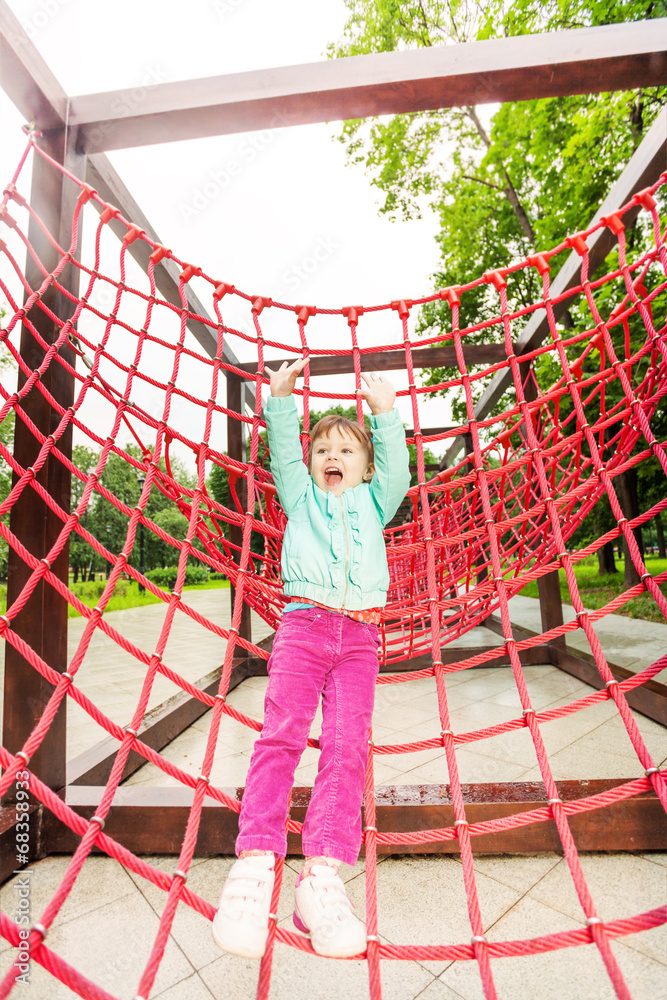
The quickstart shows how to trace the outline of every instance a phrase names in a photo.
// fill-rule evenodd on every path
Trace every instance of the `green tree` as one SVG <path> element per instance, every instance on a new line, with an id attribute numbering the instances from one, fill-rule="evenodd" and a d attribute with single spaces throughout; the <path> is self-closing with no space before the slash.
<path id="1" fill-rule="evenodd" d="M 94 549 L 77 532 L 71 532 L 69 546 L 69 560 L 73 575 L 73 583 L 78 582 L 80 575 L 83 582 L 91 578 L 94 573 L 95 566 L 99 559 Z M 95 467 L 99 458 L 99 452 L 91 448 L 81 445 L 74 445 L 72 452 L 72 462 L 85 475 L 89 475 Z M 77 476 L 73 474 L 71 489 L 71 511 L 76 510 L 82 498 L 85 487 L 85 483 Z M 85 511 L 79 518 L 79 522 L 83 527 L 92 532 L 95 525 L 94 515 L 96 498 L 94 492 Z"/>
<path id="2" fill-rule="evenodd" d="M 363 164 L 384 199 L 379 210 L 391 217 L 414 218 L 433 210 L 440 221 L 440 265 L 435 276 L 437 287 L 456 286 L 560 243 L 566 234 L 583 229 L 667 99 L 667 88 L 645 88 L 638 91 L 559 98 L 503 104 L 488 123 L 478 107 L 472 106 L 345 122 L 339 134 L 351 163 Z M 492 1 L 483 4 L 465 0 L 442 3 L 437 0 L 346 0 L 350 13 L 341 42 L 329 47 L 329 56 L 336 57 L 487 39 L 491 37 L 659 17 L 666 13 L 665 0 L 656 3 L 649 0 L 552 0 L 546 4 L 537 0 Z M 497 294 L 484 284 L 464 295 L 460 318 L 462 326 L 474 325 L 499 313 Z M 509 309 L 519 309 L 539 297 L 542 281 L 531 267 L 508 276 Z M 448 305 L 439 302 L 423 308 L 418 329 L 429 336 L 449 330 L 451 316 Z M 499 338 L 497 325 L 465 339 L 469 342 L 485 342 Z M 457 373 L 453 369 L 434 369 L 426 382 L 433 385 Z M 578 317 L 565 313 L 564 326 L 575 326 Z M 454 403 L 455 416 L 464 417 L 461 400 Z M 564 255 L 554 261 L 553 275 L 564 260 Z"/>
<path id="3" fill-rule="evenodd" d="M 473 106 L 346 122 L 339 133 L 350 162 L 363 165 L 383 199 L 380 210 L 391 218 L 412 218 L 433 210 L 439 221 L 440 262 L 435 278 L 437 288 L 457 286 L 561 243 L 565 236 L 585 227 L 667 99 L 667 87 L 503 104 L 491 117 Z M 428 46 L 661 17 L 667 13 L 666 0 L 491 0 L 485 3 L 457 0 L 445 4 L 434 0 L 346 0 L 350 14 L 341 41 L 328 49 L 332 57 Z M 463 328 L 498 316 L 498 296 L 492 286 L 484 283 L 463 296 L 459 319 Z M 509 308 L 517 311 L 541 296 L 541 279 L 533 267 L 515 271 L 506 279 Z M 430 337 L 450 330 L 450 307 L 439 301 L 422 308 L 417 330 Z M 582 330 L 593 325 L 586 306 L 572 305 L 561 321 L 563 329 Z M 546 388 L 562 374 L 555 359 L 548 354 L 535 365 L 539 387 Z M 652 233 L 638 223 L 628 230 L 628 247 L 635 258 L 651 243 Z M 618 282 L 596 292 L 604 316 L 625 292 Z M 467 343 L 489 342 L 503 336 L 498 323 L 465 338 Z M 627 331 L 630 354 L 645 338 L 645 331 L 634 316 Z M 438 368 L 425 375 L 425 383 L 434 385 L 458 375 L 458 369 Z M 621 398 L 618 380 L 609 379 L 605 387 L 607 413 Z M 451 398 L 454 417 L 464 422 L 467 413 L 461 393 Z M 625 358 L 624 329 L 619 326 L 614 338 L 618 356 Z M 583 376 L 593 373 L 600 357 L 596 352 L 584 363 Z M 599 395 L 587 407 L 587 419 L 600 417 Z M 602 265 L 607 272 L 619 263 L 616 249 Z M 552 279 L 568 255 L 562 253 L 552 260 Z M 496 405 L 496 413 L 506 409 L 511 398 L 508 394 Z M 633 483 L 625 481 L 621 492 L 631 498 Z M 649 273 L 645 283 L 651 291 L 658 279 Z M 484 388 L 481 379 L 473 389 L 476 399 Z M 561 420 L 569 415 L 566 400 L 561 406 Z M 656 317 L 663 311 L 664 299 L 653 309 Z M 642 373 L 641 367 L 632 374 L 636 385 Z M 607 523 L 602 507 L 596 517 Z"/>

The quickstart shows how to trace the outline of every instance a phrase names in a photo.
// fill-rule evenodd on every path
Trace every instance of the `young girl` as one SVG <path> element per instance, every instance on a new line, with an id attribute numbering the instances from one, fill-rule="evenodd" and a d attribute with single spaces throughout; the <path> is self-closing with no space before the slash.
<path id="1" fill-rule="evenodd" d="M 348 957 L 366 951 L 366 928 L 356 916 L 337 872 L 339 863 L 356 864 L 361 842 L 361 807 L 378 662 L 378 625 L 389 582 L 383 527 L 393 517 L 410 484 L 408 452 L 392 385 L 381 376 L 363 376 L 366 385 L 361 391 L 371 410 L 371 431 L 335 414 L 318 421 L 311 434 L 310 475 L 302 458 L 297 411 L 292 392 L 306 361 L 300 360 L 270 373 L 270 393 L 265 412 L 274 485 L 288 520 L 283 543 L 281 568 L 285 594 L 292 600 L 285 607 L 269 661 L 264 723 L 254 747 L 243 797 L 236 850 L 239 858 L 230 870 L 213 924 L 213 938 L 222 949 L 249 958 L 262 957 L 266 946 L 275 857 L 287 854 L 285 827 L 290 789 L 320 700 L 323 710 L 319 765 L 301 837 L 306 863 L 296 885 L 294 924 L 309 935 L 315 952 L 330 957 Z"/>

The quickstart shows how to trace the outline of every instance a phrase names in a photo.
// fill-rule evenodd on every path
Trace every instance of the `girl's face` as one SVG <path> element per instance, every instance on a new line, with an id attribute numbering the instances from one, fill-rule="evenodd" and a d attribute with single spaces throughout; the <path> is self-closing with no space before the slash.
<path id="1" fill-rule="evenodd" d="M 311 474 L 317 486 L 325 492 L 332 492 L 339 497 L 345 490 L 357 486 L 363 481 L 366 474 L 371 471 L 368 454 L 364 445 L 351 435 L 344 434 L 334 427 L 327 437 L 318 437 L 311 445 Z"/>

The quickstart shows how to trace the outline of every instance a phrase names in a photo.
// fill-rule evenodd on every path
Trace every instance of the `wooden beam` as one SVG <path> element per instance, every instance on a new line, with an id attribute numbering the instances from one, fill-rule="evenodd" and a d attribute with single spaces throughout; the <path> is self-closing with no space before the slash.
<path id="1" fill-rule="evenodd" d="M 624 693 L 625 698 L 632 709 L 667 727 L 667 686 L 654 680 L 647 680 L 642 685 Z M 550 646 L 552 663 L 564 671 L 576 677 L 597 690 L 605 686 L 591 655 L 590 661 L 585 655 L 569 647 L 564 648 L 554 645 Z M 633 672 L 607 661 L 609 668 L 616 679 L 622 681 L 634 676 Z"/>
<path id="2" fill-rule="evenodd" d="M 163 702 L 147 713 L 139 731 L 139 739 L 153 750 L 160 751 L 211 709 L 199 700 L 182 691 Z M 67 785 L 94 785 L 103 784 L 108 780 L 120 743 L 113 737 L 109 736 L 67 763 Z M 217 694 L 222 667 L 218 667 L 197 681 L 193 686 L 212 696 Z M 249 660 L 235 661 L 232 671 L 228 690 L 232 690 L 248 677 L 256 673 L 249 666 Z M 122 780 L 126 779 L 147 763 L 145 758 L 139 752 L 131 751 L 123 772 Z"/>
<path id="3" fill-rule="evenodd" d="M 163 83 L 144 88 L 141 101 L 131 89 L 72 97 L 71 121 L 83 128 L 87 153 L 253 130 L 460 106 L 629 89 L 640 86 L 654 86 L 667 82 L 667 18 L 638 22 L 358 56 L 194 80 Z"/>
<path id="4" fill-rule="evenodd" d="M 549 662 L 576 677 L 597 690 L 603 687 L 604 683 L 597 668 L 593 654 L 556 643 L 550 643 L 536 647 L 546 650 L 546 658 L 544 662 Z M 647 680 L 639 687 L 625 693 L 626 699 L 631 708 L 667 727 L 667 686 L 653 680 Z M 634 672 L 613 663 L 607 660 L 607 664 L 614 677 L 622 681 L 634 676 Z M 532 630 L 512 625 L 513 638 L 518 641 L 540 634 Z M 504 632 L 499 618 L 492 616 L 486 620 L 486 627 L 502 636 Z"/>
<path id="5" fill-rule="evenodd" d="M 105 832 L 136 854 L 179 854 L 194 793 L 187 787 L 120 786 L 105 823 Z M 667 824 L 664 810 L 653 790 L 606 807 L 570 816 L 569 821 L 578 849 L 587 851 L 664 850 L 667 846 Z M 448 784 L 383 786 L 376 788 L 377 825 L 380 832 L 402 832 L 435 829 L 453 825 L 455 817 Z M 472 823 L 513 815 L 546 805 L 546 793 L 540 781 L 515 783 L 466 784 L 462 786 L 467 818 Z M 552 820 L 473 837 L 473 850 L 485 853 L 562 852 L 562 847 Z M 234 854 L 234 843 L 238 829 L 238 815 L 206 797 L 197 842 L 196 855 Z M 72 853 L 80 840 L 50 812 L 44 811 L 44 839 L 50 853 Z M 624 783 L 620 780 L 556 781 L 560 797 L 566 802 L 598 794 Z M 99 804 L 104 788 L 95 786 L 69 786 L 64 801 L 78 814 L 90 819 Z M 457 839 L 413 846 L 400 843 L 378 845 L 378 853 L 460 853 Z M 311 788 L 295 788 L 292 794 L 291 818 L 302 822 L 310 798 Z M 300 836 L 288 835 L 288 854 L 301 854 Z M 242 788 L 223 788 L 225 793 L 238 801 L 242 796 Z"/>
<path id="6" fill-rule="evenodd" d="M 54 689 L 15 647 L 7 641 L 5 655 L 2 744 L 13 754 L 20 750 L 38 722 Z M 29 647 L 56 671 L 63 672 L 67 666 L 67 602 L 42 578 L 12 623 L 12 628 Z M 39 156 L 33 164 L 31 204 L 59 245 L 68 248 L 71 242 L 71 218 L 77 193 L 61 174 Z M 65 412 L 74 402 L 74 378 L 59 361 L 75 366 L 75 356 L 66 342 L 21 404 L 21 408 L 46 437 L 55 432 L 62 418 L 40 391 L 40 385 L 47 389 Z M 26 485 L 10 511 L 10 528 L 26 549 L 39 560 L 47 557 L 64 525 L 30 485 Z M 65 782 L 66 744 L 66 698 L 60 705 L 43 740 L 30 763 L 31 770 L 48 786 L 58 790 Z M 61 325 L 75 311 L 71 301 L 51 285 L 45 292 L 41 301 L 61 322 L 54 322 L 37 301 L 31 306 L 28 317 L 46 345 L 54 344 L 61 335 Z M 71 472 L 51 453 L 36 478 L 67 514 L 70 505 Z M 61 129 L 45 134 L 41 140 L 50 156 L 72 170 L 83 169 L 82 157 L 75 152 L 75 134 Z M 32 466 L 42 448 L 29 426 L 17 415 L 14 432 L 13 456 L 24 469 Z M 8 607 L 19 599 L 33 571 L 20 554 L 9 546 L 7 595 Z M 55 269 L 61 257 L 34 218 L 30 220 L 28 237 L 37 257 L 47 272 Z M 44 361 L 45 351 L 25 322 L 21 329 L 20 353 L 29 371 L 37 370 Z M 79 269 L 69 262 L 59 276 L 59 283 L 77 297 L 79 284 Z M 31 289 L 39 289 L 45 278 L 31 255 L 27 254 L 26 279 Z M 49 567 L 62 582 L 68 582 L 68 543 Z M 65 457 L 72 457 L 72 423 L 56 444 Z M 18 388 L 25 386 L 27 376 L 19 369 Z M 15 792 L 13 788 L 6 793 L 9 801 Z M 12 481 L 15 485 L 19 478 L 14 472 Z"/>
<path id="7" fill-rule="evenodd" d="M 27 123 L 35 122 L 42 131 L 64 126 L 67 116 L 67 95 L 26 33 L 18 19 L 4 0 L 0 0 L 0 85 L 24 117 Z"/>
<path id="8" fill-rule="evenodd" d="M 245 463 L 247 459 L 246 448 L 246 424 L 228 415 L 227 420 L 227 450 L 230 458 L 240 463 Z M 229 374 L 226 381 L 227 391 L 227 408 L 234 413 L 244 412 L 246 383 Z M 240 566 L 244 531 L 243 525 L 231 524 L 228 527 L 228 535 L 230 543 L 237 547 L 233 553 L 234 561 Z M 239 637 L 251 642 L 251 626 L 252 622 L 250 606 L 244 600 L 239 625 Z M 246 477 L 240 477 L 236 482 L 236 493 L 241 509 L 245 512 L 248 498 Z M 233 618 L 237 588 L 230 582 L 229 594 L 230 602 L 230 616 Z M 244 652 L 241 646 L 236 649 L 239 655 Z"/>
<path id="9" fill-rule="evenodd" d="M 417 368 L 452 367 L 457 365 L 456 355 L 454 346 L 439 346 L 427 348 L 417 348 L 412 351 L 413 366 Z M 390 371 L 406 369 L 405 351 L 400 351 L 379 351 L 360 353 L 361 371 Z M 354 373 L 354 360 L 351 354 L 338 356 L 310 356 L 310 376 L 321 376 Z M 506 359 L 506 350 L 503 344 L 464 344 L 464 354 L 467 363 L 471 365 L 486 364 L 491 365 Z M 258 362 L 238 364 L 239 368 L 247 372 L 250 378 L 254 379 L 258 368 Z M 293 363 L 294 356 L 265 362 L 273 369 L 284 362 Z"/>
<path id="10" fill-rule="evenodd" d="M 636 193 L 655 183 L 667 165 L 667 107 L 663 107 L 640 145 L 586 228 L 591 228 L 604 216 L 627 204 Z M 517 356 L 536 350 L 550 335 L 546 310 L 540 309 L 534 313 L 515 342 L 514 349 Z M 477 420 L 484 420 L 512 383 L 512 375 L 509 366 L 495 373 L 475 406 L 474 414 Z M 581 258 L 573 249 L 550 287 L 550 294 L 553 300 L 581 283 Z M 616 239 L 609 228 L 603 227 L 587 238 L 589 249 L 589 273 L 591 277 L 615 245 Z M 443 459 L 443 468 L 452 464 L 464 442 L 460 436 L 454 442 Z M 569 306 L 569 299 L 553 305 L 554 316 L 557 320 Z M 640 211 L 638 206 L 625 213 L 624 220 L 628 227 Z"/>
<path id="11" fill-rule="evenodd" d="M 151 240 L 161 245 L 162 241 L 108 159 L 103 153 L 88 158 L 86 181 L 96 189 L 101 198 L 117 207 L 126 219 L 144 230 Z M 187 284 L 185 290 L 189 311 L 209 321 L 203 322 L 190 316 L 186 326 L 209 357 L 215 357 L 217 349 L 217 336 L 213 332 L 217 327 L 217 322 L 209 317 L 209 313 L 192 288 Z M 181 308 L 179 289 L 180 268 L 172 261 L 165 258 L 156 266 L 154 271 L 157 288 L 166 301 Z M 137 239 L 128 247 L 129 253 L 146 273 L 152 248 L 141 239 Z M 127 233 L 126 225 L 113 218 L 108 225 L 121 241 Z M 238 359 L 228 344 L 224 342 L 222 358 L 225 362 L 235 366 L 239 365 Z M 246 386 L 246 395 L 249 405 L 254 406 L 255 395 L 252 386 Z M 93 202 L 96 208 L 101 211 L 97 203 Z"/>
<path id="12" fill-rule="evenodd" d="M 441 649 L 441 661 L 446 665 L 454 664 L 472 657 L 485 654 L 497 648 L 499 644 L 494 645 L 470 647 L 446 646 Z M 419 671 L 432 666 L 433 662 L 430 652 L 401 661 L 395 661 L 382 664 L 380 668 L 380 673 L 399 673 Z M 545 665 L 551 662 L 549 652 L 550 647 L 546 643 L 524 649 L 519 651 L 520 662 L 525 665 Z M 492 666 L 505 666 L 510 664 L 510 659 L 507 653 L 502 650 L 495 657 L 480 664 L 480 669 Z"/>
<path id="13" fill-rule="evenodd" d="M 42 130 L 73 126 L 68 111 L 69 99 L 15 16 L 4 0 L 0 0 L 0 85 L 29 122 L 34 122 Z M 94 187 L 103 199 L 115 205 L 127 219 L 140 227 L 157 243 L 163 243 L 105 155 L 100 154 L 88 159 L 84 179 Z M 207 319 L 209 323 L 190 318 L 187 326 L 205 352 L 215 358 L 217 339 L 212 331 L 217 325 L 191 288 L 187 286 L 186 295 L 190 311 Z M 165 299 L 180 308 L 179 283 L 179 269 L 175 263 L 165 259 L 155 269 L 156 285 Z M 129 246 L 129 252 L 143 270 L 147 271 L 150 248 L 140 239 Z M 114 219 L 108 225 L 122 241 L 126 233 L 126 226 Z M 222 356 L 225 362 L 236 366 L 239 361 L 226 343 Z M 249 388 L 246 395 L 254 406 L 254 391 Z"/>
<path id="14" fill-rule="evenodd" d="M 16 826 L 16 805 L 12 804 L 7 806 L 0 807 L 0 885 L 20 869 L 26 867 L 19 859 L 22 855 L 17 851 Z M 42 843 L 42 819 L 44 811 L 42 804 L 33 802 L 27 807 L 29 830 L 28 852 L 25 856 L 28 863 L 46 855 Z"/>
<path id="15" fill-rule="evenodd" d="M 560 627 L 564 622 L 559 572 L 557 569 L 550 573 L 539 577 L 537 583 L 540 608 L 542 632 L 544 633 Z M 524 388 L 524 397 L 527 402 L 536 402 L 539 393 L 537 380 L 534 373 L 532 362 L 524 362 L 519 365 L 521 384 Z M 530 449 L 530 442 L 525 424 L 519 429 L 526 449 Z M 559 645 L 564 651 L 566 644 L 565 635 L 550 640 L 550 644 Z M 539 518 L 539 523 L 546 528 L 551 528 L 546 510 Z M 536 475 L 534 468 L 531 474 Z M 535 419 L 530 416 L 529 420 Z"/>

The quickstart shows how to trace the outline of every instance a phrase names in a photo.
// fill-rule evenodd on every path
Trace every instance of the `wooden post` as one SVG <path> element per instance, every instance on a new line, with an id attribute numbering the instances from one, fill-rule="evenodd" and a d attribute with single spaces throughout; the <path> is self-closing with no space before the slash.
<path id="1" fill-rule="evenodd" d="M 482 548 L 475 560 L 476 571 L 476 584 L 480 585 L 484 583 L 488 577 L 488 564 Z M 468 472 L 473 468 L 474 461 L 472 435 L 469 432 L 464 434 L 464 444 L 466 457 L 469 461 L 467 470 Z M 472 495 L 476 492 L 476 486 L 471 485 L 468 489 L 469 494 Z M 486 626 L 487 619 L 480 622 L 480 626 Z M 484 535 L 479 545 L 483 546 Z"/>
<path id="2" fill-rule="evenodd" d="M 246 463 L 246 440 L 245 423 L 231 416 L 227 417 L 228 451 L 229 457 L 241 463 Z M 227 382 L 227 408 L 241 415 L 245 408 L 245 384 L 239 378 L 228 373 Z M 239 637 L 251 641 L 251 616 L 249 606 L 244 603 L 239 629 Z M 236 484 L 236 491 L 241 507 L 245 513 L 247 501 L 247 484 L 245 478 L 239 478 Z M 240 549 L 243 539 L 243 530 L 241 526 L 230 525 L 230 541 Z M 230 594 L 232 613 L 234 606 L 236 588 L 230 584 Z M 235 560 L 240 563 L 240 550 Z"/>
<path id="3" fill-rule="evenodd" d="M 53 689 L 10 643 L 6 644 L 3 722 L 3 744 L 13 753 L 22 747 L 41 715 Z M 55 670 L 65 671 L 67 663 L 67 602 L 42 580 L 11 625 L 24 641 Z M 31 204 L 61 247 L 69 248 L 73 205 L 79 190 L 37 154 L 33 162 Z M 27 549 L 38 559 L 46 557 L 64 524 L 40 498 L 33 488 L 26 486 L 10 513 L 10 528 Z M 48 786 L 57 790 L 65 785 L 66 743 L 66 705 L 63 701 L 40 747 L 30 762 L 31 770 Z M 71 473 L 51 454 L 37 479 L 64 510 L 70 511 Z M 81 172 L 81 158 L 75 151 L 75 135 L 59 128 L 41 138 L 40 146 L 71 170 Z M 73 403 L 75 379 L 54 359 L 39 381 L 65 409 Z M 61 418 L 35 386 L 21 404 L 28 416 L 46 436 L 54 431 Z M 23 421 L 17 416 L 13 455 L 24 469 L 32 465 L 41 447 Z M 18 598 L 32 571 L 10 546 L 8 565 L 8 608 Z M 49 272 L 55 268 L 60 257 L 34 221 L 30 222 L 28 237 L 37 255 Z M 24 323 L 21 335 L 21 354 L 31 371 L 43 362 L 44 352 Z M 61 330 L 36 304 L 30 309 L 29 318 L 47 343 L 54 343 Z M 71 302 L 51 287 L 44 295 L 44 303 L 63 321 L 75 311 Z M 78 296 L 79 273 L 76 267 L 69 263 L 58 281 Z M 50 568 L 62 581 L 68 581 L 68 545 Z M 31 288 L 37 289 L 44 278 L 28 254 L 26 276 Z M 71 428 L 58 440 L 58 449 L 71 457 L 72 439 Z M 61 348 L 59 354 L 73 366 L 76 358 L 68 345 Z M 20 372 L 19 388 L 27 381 Z"/>
<path id="4" fill-rule="evenodd" d="M 564 621 L 558 569 L 537 579 L 542 628 L 545 632 L 562 625 Z M 532 368 L 532 362 L 521 362 L 519 366 L 521 379 L 524 390 L 524 397 L 528 403 L 538 399 L 539 389 Z M 549 645 L 555 644 L 565 649 L 565 636 L 560 636 L 549 641 Z M 547 518 L 546 512 L 540 520 L 546 524 Z"/>

